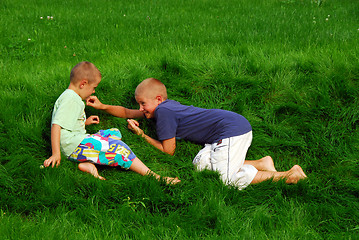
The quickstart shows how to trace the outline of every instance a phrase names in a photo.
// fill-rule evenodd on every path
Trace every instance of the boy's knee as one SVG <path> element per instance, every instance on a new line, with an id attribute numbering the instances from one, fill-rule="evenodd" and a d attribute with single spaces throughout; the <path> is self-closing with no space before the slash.
<path id="1" fill-rule="evenodd" d="M 211 151 L 211 147 L 209 144 L 205 144 L 207 145 L 202 149 L 199 152 L 195 157 L 192 162 L 195 166 L 198 171 L 201 171 L 205 169 L 212 170 L 211 162 L 210 157 Z"/>
<path id="2" fill-rule="evenodd" d="M 84 164 L 86 163 L 79 163 L 78 165 L 78 169 L 82 171 L 85 171 L 83 169 L 85 168 Z"/>
<path id="3" fill-rule="evenodd" d="M 79 163 L 78 165 L 78 169 L 82 171 L 88 172 L 92 167 L 92 164 L 88 162 L 83 162 L 85 163 Z"/>
<path id="4" fill-rule="evenodd" d="M 240 170 L 232 175 L 229 180 L 229 184 L 236 186 L 240 190 L 245 188 L 246 187 L 252 182 L 258 171 L 254 166 L 248 164 L 244 164 Z"/>

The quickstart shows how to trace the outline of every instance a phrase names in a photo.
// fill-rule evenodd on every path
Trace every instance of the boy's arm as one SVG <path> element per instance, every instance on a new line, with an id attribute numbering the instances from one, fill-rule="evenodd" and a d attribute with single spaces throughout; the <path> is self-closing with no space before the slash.
<path id="1" fill-rule="evenodd" d="M 146 139 L 146 141 L 160 150 L 168 154 L 172 155 L 175 153 L 176 143 L 176 139 L 175 137 L 161 141 L 154 139 L 143 133 L 142 136 L 142 137 Z"/>
<path id="2" fill-rule="evenodd" d="M 127 120 L 129 124 L 128 127 L 136 134 L 143 137 L 149 143 L 158 149 L 168 154 L 173 155 L 175 151 L 176 147 L 176 139 L 175 137 L 161 141 L 154 139 L 145 134 L 144 134 L 143 130 L 138 127 L 138 122 L 134 120 L 130 119 Z"/>
<path id="3" fill-rule="evenodd" d="M 59 166 L 61 160 L 60 143 L 61 128 L 59 125 L 55 124 L 53 124 L 51 128 L 51 140 L 52 152 L 52 156 L 46 160 L 44 162 L 44 166 L 47 167 L 51 165 L 53 166 L 51 167 L 57 166 L 55 167 Z"/>
<path id="4" fill-rule="evenodd" d="M 101 103 L 99 99 L 95 96 L 90 96 L 86 101 L 87 105 L 95 108 L 96 109 L 102 110 L 114 116 L 122 118 L 143 118 L 144 114 L 138 110 L 132 109 L 128 109 L 124 107 L 120 106 L 108 105 Z"/>

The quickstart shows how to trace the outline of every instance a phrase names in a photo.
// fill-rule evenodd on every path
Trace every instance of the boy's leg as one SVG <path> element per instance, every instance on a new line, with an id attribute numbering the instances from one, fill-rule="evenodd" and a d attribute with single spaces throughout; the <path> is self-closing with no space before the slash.
<path id="1" fill-rule="evenodd" d="M 201 149 L 195 157 L 192 163 L 193 163 L 198 171 L 201 171 L 205 169 L 212 170 L 211 161 L 211 153 L 212 149 L 211 144 L 205 144 L 204 148 Z"/>
<path id="2" fill-rule="evenodd" d="M 226 184 L 236 185 L 239 189 L 243 189 L 250 184 L 256 175 L 258 170 L 252 165 L 248 164 L 244 164 L 247 151 L 251 143 L 252 139 L 252 131 L 247 133 L 239 136 L 227 138 L 220 141 L 211 145 L 212 149 L 211 154 L 211 163 L 214 171 L 218 171 L 221 175 L 221 180 Z"/>
<path id="3" fill-rule="evenodd" d="M 296 184 L 299 180 L 304 179 L 307 177 L 303 170 L 302 169 L 299 165 L 294 165 L 290 170 L 283 172 L 260 171 L 258 171 L 258 172 L 251 183 L 252 184 L 260 183 L 261 182 L 272 179 L 274 181 L 278 181 L 282 179 L 286 179 L 286 183 L 289 184 Z"/>
<path id="4" fill-rule="evenodd" d="M 274 163 L 272 157 L 268 156 L 266 156 L 258 160 L 245 160 L 244 164 L 249 164 L 254 166 L 257 170 L 262 171 L 270 171 L 275 172 L 277 171 L 274 166 Z"/>
<path id="5" fill-rule="evenodd" d="M 135 172 L 138 173 L 143 176 L 147 175 L 151 175 L 153 176 L 158 180 L 160 180 L 161 176 L 154 172 L 149 169 L 141 160 L 136 157 L 132 161 L 132 163 L 129 169 L 130 170 Z M 163 177 L 163 179 L 165 179 L 167 184 L 176 184 L 180 182 L 180 181 L 177 177 L 175 178 L 167 177 Z"/>
<path id="6" fill-rule="evenodd" d="M 143 176 L 148 175 L 153 175 L 157 177 L 155 173 L 150 170 L 141 160 L 136 157 L 132 161 L 132 163 L 129 169 L 130 170 L 135 172 Z"/>
<path id="7" fill-rule="evenodd" d="M 78 167 L 81 171 L 86 172 L 91 174 L 95 177 L 100 179 L 101 180 L 105 180 L 105 178 L 104 178 L 98 174 L 98 171 L 96 167 L 93 163 L 87 162 L 83 162 L 78 164 Z"/>
<path id="8" fill-rule="evenodd" d="M 95 134 L 88 136 L 82 141 L 78 148 L 70 157 L 71 160 L 80 162 L 83 161 L 90 161 L 97 164 L 117 167 L 118 166 L 131 170 L 142 175 L 154 175 L 158 180 L 160 176 L 152 171 L 140 160 L 136 156 L 128 146 L 124 142 L 120 140 L 120 136 L 117 129 L 110 129 L 108 130 L 102 130 Z M 83 171 L 88 172 L 95 176 L 98 176 L 97 168 L 91 163 L 93 165 L 79 165 L 79 168 Z M 175 184 L 179 182 L 178 178 L 173 178 L 165 177 L 167 183 Z"/>
<path id="9" fill-rule="evenodd" d="M 123 168 L 128 169 L 131 165 L 133 160 L 136 156 L 132 151 L 117 135 L 113 134 L 108 134 L 109 130 L 102 130 L 97 133 L 89 136 L 84 139 L 80 144 L 78 153 L 76 157 L 81 162 L 79 159 L 84 159 L 93 163 L 101 165 L 105 165 L 115 167 L 119 166 Z"/>

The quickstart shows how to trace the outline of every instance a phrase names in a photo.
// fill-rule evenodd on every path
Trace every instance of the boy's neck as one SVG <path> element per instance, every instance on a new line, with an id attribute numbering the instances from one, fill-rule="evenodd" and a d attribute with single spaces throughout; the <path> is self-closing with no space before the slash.
<path id="1" fill-rule="evenodd" d="M 80 88 L 71 83 L 70 84 L 68 87 L 68 89 L 72 90 L 77 94 L 80 96 L 80 90 L 79 92 Z"/>

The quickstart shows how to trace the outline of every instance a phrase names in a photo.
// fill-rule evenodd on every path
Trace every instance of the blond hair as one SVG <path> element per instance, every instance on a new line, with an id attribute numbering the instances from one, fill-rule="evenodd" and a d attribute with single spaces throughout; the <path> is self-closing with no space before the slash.
<path id="1" fill-rule="evenodd" d="M 100 72 L 93 63 L 86 61 L 84 61 L 77 64 L 77 65 L 72 68 L 70 75 L 70 81 L 75 84 L 84 79 L 85 79 L 90 83 L 94 81 L 98 77 L 102 78 L 101 77 L 101 73 Z"/>
<path id="2" fill-rule="evenodd" d="M 165 101 L 167 98 L 167 91 L 165 86 L 160 80 L 153 78 L 148 78 L 144 80 L 143 80 L 137 87 L 135 91 L 135 96 L 145 95 L 148 98 L 154 98 L 157 96 L 161 96 Z"/>

